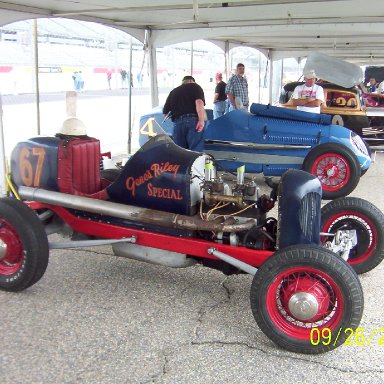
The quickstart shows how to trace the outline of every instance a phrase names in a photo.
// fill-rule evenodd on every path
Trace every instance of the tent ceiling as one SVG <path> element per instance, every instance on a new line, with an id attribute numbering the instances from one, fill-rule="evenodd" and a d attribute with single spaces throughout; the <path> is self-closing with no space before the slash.
<path id="1" fill-rule="evenodd" d="M 205 39 L 221 44 L 226 41 L 236 45 L 246 45 L 270 52 L 271 58 L 306 56 L 309 51 L 317 51 L 361 64 L 384 63 L 384 0 L 364 0 L 269 0 L 216 2 L 205 0 L 184 1 L 180 0 L 79 0 L 75 1 L 59 0 L 21 0 L 9 2 L 0 2 L 0 24 L 4 25 L 14 21 L 35 17 L 64 17 L 97 22 L 124 30 L 144 42 L 145 30 L 150 28 L 153 46 L 158 47 L 190 40 Z"/>

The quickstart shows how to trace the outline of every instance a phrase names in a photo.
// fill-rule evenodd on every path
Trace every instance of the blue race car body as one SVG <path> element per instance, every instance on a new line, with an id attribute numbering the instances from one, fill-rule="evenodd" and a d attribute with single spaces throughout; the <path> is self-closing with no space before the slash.
<path id="1" fill-rule="evenodd" d="M 315 114 L 259 104 L 252 104 L 249 114 L 234 110 L 215 120 L 209 118 L 212 113 L 208 113 L 208 118 L 204 132 L 204 152 L 211 155 L 223 168 L 232 171 L 243 165 L 248 173 L 262 173 L 266 176 L 280 176 L 288 169 L 303 169 L 317 176 L 322 184 L 324 198 L 335 198 L 349 194 L 356 187 L 361 175 L 365 173 L 371 164 L 371 160 L 368 148 L 360 136 L 345 127 L 332 125 L 330 116 L 323 114 Z M 140 140 L 142 145 L 147 138 L 163 131 L 172 136 L 173 131 L 173 123 L 169 120 L 163 121 L 162 109 L 158 108 L 141 118 Z"/>

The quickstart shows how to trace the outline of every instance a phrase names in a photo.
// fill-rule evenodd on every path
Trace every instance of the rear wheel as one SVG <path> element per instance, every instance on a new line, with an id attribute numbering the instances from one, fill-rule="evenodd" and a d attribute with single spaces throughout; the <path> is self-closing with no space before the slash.
<path id="1" fill-rule="evenodd" d="M 379 209 L 369 202 L 359 198 L 347 197 L 332 201 L 322 207 L 321 214 L 321 232 L 336 234 L 339 231 L 348 231 L 352 230 L 356 231 L 357 243 L 351 250 L 349 254 L 348 262 L 354 269 L 359 274 L 367 272 L 378 266 L 384 258 L 384 215 Z M 333 240 L 333 236 L 322 236 L 320 241 L 324 244 Z"/>
<path id="2" fill-rule="evenodd" d="M 350 194 L 356 187 L 360 179 L 361 171 L 358 161 L 354 154 L 348 149 L 333 143 L 328 143 L 315 147 L 304 160 L 303 169 L 317 177 L 321 182 L 324 199 L 333 199 Z"/>
<path id="3" fill-rule="evenodd" d="M 47 237 L 45 233 L 44 228 L 34 211 L 21 202 L 10 198 L 0 199 L 0 289 L 8 291 L 20 291 L 36 283 L 43 276 L 48 264 L 49 250 Z"/>
<path id="4" fill-rule="evenodd" d="M 354 329 L 359 325 L 363 310 L 363 292 L 357 276 L 350 266 L 331 252 L 317 246 L 305 246 L 301 245 L 289 247 L 274 254 L 259 269 L 253 279 L 250 296 L 253 315 L 261 330 L 274 342 L 282 348 L 298 353 L 313 354 L 323 353 L 336 348 L 344 343 L 349 334 L 344 332 L 346 328 Z"/>

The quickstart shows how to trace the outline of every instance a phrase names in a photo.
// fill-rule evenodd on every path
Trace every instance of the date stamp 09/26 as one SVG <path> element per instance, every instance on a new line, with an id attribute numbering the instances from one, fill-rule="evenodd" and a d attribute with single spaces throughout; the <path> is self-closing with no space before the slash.
<path id="1" fill-rule="evenodd" d="M 344 344 L 348 345 L 367 346 L 375 345 L 384 346 L 384 327 L 380 328 L 374 328 L 370 331 L 368 331 L 364 328 L 358 328 L 355 330 L 351 328 L 339 328 L 339 330 L 332 330 L 329 328 L 312 328 L 310 334 L 310 341 L 312 345 L 322 345 L 326 346 L 331 344 L 335 346 L 339 338 L 344 334 L 348 335 L 344 343 Z"/>

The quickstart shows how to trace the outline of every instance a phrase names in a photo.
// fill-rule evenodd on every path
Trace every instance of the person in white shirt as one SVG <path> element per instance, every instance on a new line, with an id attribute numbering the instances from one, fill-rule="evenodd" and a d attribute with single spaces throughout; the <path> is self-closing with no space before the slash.
<path id="1" fill-rule="evenodd" d="M 321 86 L 316 84 L 317 77 L 314 70 L 309 70 L 304 73 L 304 77 L 305 83 L 296 87 L 293 93 L 292 97 L 293 105 L 295 105 L 298 110 L 315 113 L 320 113 L 320 107 L 324 100 L 324 91 Z"/>
<path id="2" fill-rule="evenodd" d="M 380 82 L 380 83 L 377 89 L 377 93 L 382 94 L 384 93 L 384 81 Z"/>

